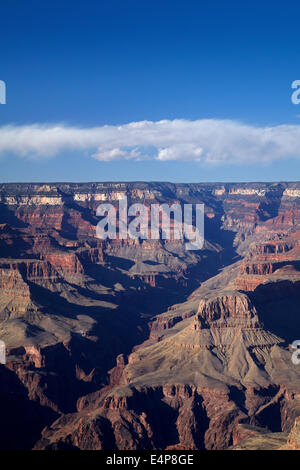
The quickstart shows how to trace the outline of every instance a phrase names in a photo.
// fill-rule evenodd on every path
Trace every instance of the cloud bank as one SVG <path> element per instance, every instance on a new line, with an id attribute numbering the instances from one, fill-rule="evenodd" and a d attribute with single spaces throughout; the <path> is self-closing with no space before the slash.
<path id="1" fill-rule="evenodd" d="M 11 125 L 0 127 L 0 154 L 13 154 L 21 157 L 38 158 L 54 156 L 61 154 L 65 151 L 81 151 L 100 161 L 131 160 L 138 160 L 151 159 L 161 161 L 195 161 L 210 164 L 234 163 L 238 164 L 271 162 L 275 160 L 293 157 L 300 158 L 300 125 L 283 125 L 271 127 L 256 127 L 229 120 L 206 119 L 191 121 L 180 119 L 174 120 L 163 120 L 155 122 L 147 121 L 134 122 L 119 126 L 106 125 L 101 127 L 85 128 L 72 127 L 63 125 L 48 126 L 44 125 L 16 126 Z"/>

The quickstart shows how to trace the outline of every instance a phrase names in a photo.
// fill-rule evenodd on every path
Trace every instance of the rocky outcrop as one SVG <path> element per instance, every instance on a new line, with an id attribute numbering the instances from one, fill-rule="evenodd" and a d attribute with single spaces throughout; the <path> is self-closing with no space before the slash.
<path id="1" fill-rule="evenodd" d="M 292 429 L 288 436 L 287 441 L 285 448 L 285 449 L 292 450 L 300 450 L 300 417 L 296 418 L 296 419 Z"/>
<path id="2" fill-rule="evenodd" d="M 226 327 L 231 325 L 235 326 L 239 325 L 248 328 L 259 327 L 259 324 L 256 310 L 247 295 L 237 292 L 228 292 L 216 297 L 209 298 L 205 297 L 200 301 L 195 324 L 195 330 L 200 330 L 204 328 L 222 327 Z"/>

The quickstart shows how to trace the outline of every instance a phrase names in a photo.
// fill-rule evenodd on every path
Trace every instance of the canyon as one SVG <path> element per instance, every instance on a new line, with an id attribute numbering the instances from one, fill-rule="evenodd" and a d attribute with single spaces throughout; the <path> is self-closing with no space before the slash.
<path id="1" fill-rule="evenodd" d="M 169 450 L 282 448 L 300 449 L 300 366 L 292 362 L 292 342 L 300 337 L 300 183 L 202 183 L 186 184 L 133 182 L 129 183 L 0 183 L 0 339 L 6 343 L 6 364 L 0 364 L 1 449 L 49 449 L 112 450 L 165 449 Z M 205 241 L 202 250 L 187 251 L 183 240 L 101 239 L 96 238 L 97 208 L 102 201 L 118 206 L 118 201 L 125 196 L 130 204 L 205 204 Z"/>

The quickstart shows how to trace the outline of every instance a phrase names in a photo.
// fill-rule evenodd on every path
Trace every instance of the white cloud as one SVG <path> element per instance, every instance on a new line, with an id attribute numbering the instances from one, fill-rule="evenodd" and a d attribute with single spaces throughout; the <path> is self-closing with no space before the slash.
<path id="1" fill-rule="evenodd" d="M 0 127 L 0 154 L 14 154 L 21 157 L 40 157 L 57 155 L 67 150 L 88 151 L 92 157 L 101 161 L 155 159 L 160 161 L 181 160 L 201 161 L 205 163 L 238 163 L 265 162 L 292 157 L 300 158 L 300 125 L 285 125 L 270 127 L 256 127 L 229 120 L 204 119 L 195 121 L 178 120 L 165 120 L 154 122 L 148 121 L 134 122 L 119 126 L 106 126 L 90 128 L 81 128 L 62 125 L 49 126 L 43 125 L 19 126 L 6 126 Z"/>

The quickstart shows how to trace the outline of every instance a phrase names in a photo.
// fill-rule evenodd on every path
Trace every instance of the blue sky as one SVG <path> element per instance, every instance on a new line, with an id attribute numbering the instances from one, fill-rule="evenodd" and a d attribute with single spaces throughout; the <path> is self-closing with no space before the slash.
<path id="1" fill-rule="evenodd" d="M 194 182 L 199 181 L 251 181 L 300 180 L 300 107 L 291 103 L 291 83 L 300 77 L 299 2 L 241 1 L 170 1 L 142 0 L 76 1 L 2 0 L 0 7 L 0 79 L 7 83 L 7 103 L 0 106 L 0 147 L 1 181 L 80 181 L 153 180 Z M 128 124 L 145 122 L 133 130 Z"/>

